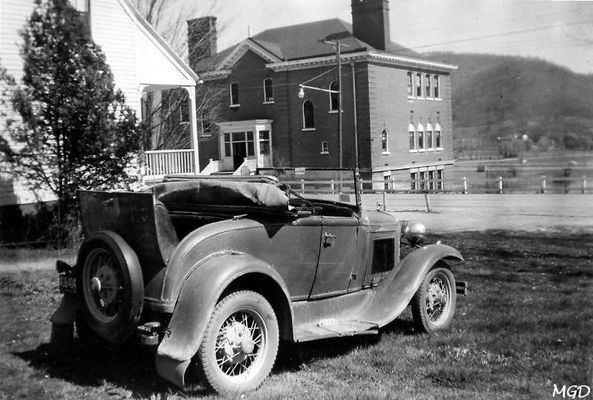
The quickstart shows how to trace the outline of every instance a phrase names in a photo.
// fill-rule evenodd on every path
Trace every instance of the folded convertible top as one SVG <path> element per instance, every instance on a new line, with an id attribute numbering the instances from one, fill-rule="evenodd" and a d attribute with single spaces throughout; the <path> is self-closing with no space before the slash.
<path id="1" fill-rule="evenodd" d="M 194 205 L 252 206 L 270 208 L 280 210 L 288 210 L 288 195 L 275 184 L 262 182 L 236 181 L 206 179 L 204 180 L 191 180 L 161 183 L 154 186 L 153 191 L 155 198 L 170 209 L 183 208 Z"/>

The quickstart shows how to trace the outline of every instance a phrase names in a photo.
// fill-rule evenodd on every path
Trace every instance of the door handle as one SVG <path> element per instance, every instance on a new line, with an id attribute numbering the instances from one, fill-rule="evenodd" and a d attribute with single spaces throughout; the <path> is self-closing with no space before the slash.
<path id="1" fill-rule="evenodd" d="M 326 232 L 325 231 L 323 236 L 324 238 L 324 244 L 323 242 L 324 247 L 328 247 L 332 245 L 332 241 L 336 239 L 336 237 L 334 234 Z"/>

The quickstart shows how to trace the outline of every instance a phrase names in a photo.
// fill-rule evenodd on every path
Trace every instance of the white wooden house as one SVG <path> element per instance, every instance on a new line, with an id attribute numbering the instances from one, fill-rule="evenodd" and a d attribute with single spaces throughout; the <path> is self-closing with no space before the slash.
<path id="1" fill-rule="evenodd" d="M 197 136 L 195 88 L 198 77 L 191 69 L 154 30 L 127 0 L 70 0 L 80 13 L 87 18 L 93 40 L 101 47 L 112 70 L 116 86 L 124 92 L 127 104 L 135 110 L 138 116 L 144 119 L 142 107 L 142 98 L 149 92 L 180 88 L 187 90 L 189 99 L 189 119 L 192 148 L 184 149 L 146 152 L 146 168 L 143 175 L 150 177 L 178 173 L 199 173 L 199 164 L 197 144 Z M 34 0 L 0 0 L 0 64 L 19 82 L 22 76 L 23 62 L 20 55 L 21 39 L 19 32 L 34 9 Z M 0 179 L 0 205 L 33 203 L 37 201 L 24 182 L 15 181 L 6 169 Z M 5 125 L 0 120 L 0 135 L 4 134 Z"/>

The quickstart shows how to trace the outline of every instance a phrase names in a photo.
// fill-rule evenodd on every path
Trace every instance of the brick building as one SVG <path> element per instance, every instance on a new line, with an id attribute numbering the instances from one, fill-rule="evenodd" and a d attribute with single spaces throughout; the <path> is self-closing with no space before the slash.
<path id="1" fill-rule="evenodd" d="M 457 67 L 428 59 L 391 41 L 389 31 L 389 0 L 352 0 L 352 24 L 333 19 L 267 30 L 221 52 L 217 52 L 215 35 L 205 44 L 200 42 L 199 56 L 189 62 L 207 85 L 217 85 L 222 88 L 220 113 L 216 122 L 216 130 L 204 115 L 200 146 L 200 158 L 204 172 L 233 171 L 246 166 L 338 167 L 340 163 L 339 144 L 337 41 L 340 45 L 342 113 L 342 165 L 349 168 L 355 165 L 355 130 L 358 134 L 359 168 L 364 179 L 394 180 L 396 189 L 441 188 L 448 166 L 453 165 L 453 152 L 450 72 Z M 192 39 L 214 29 L 215 17 L 188 21 L 188 33 L 190 49 L 198 47 Z M 299 96 L 300 85 L 306 86 Z"/>

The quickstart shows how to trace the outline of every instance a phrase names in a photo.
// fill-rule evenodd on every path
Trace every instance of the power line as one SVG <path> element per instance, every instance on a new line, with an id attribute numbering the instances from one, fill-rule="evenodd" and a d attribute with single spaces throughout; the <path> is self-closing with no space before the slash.
<path id="1" fill-rule="evenodd" d="M 558 27 L 562 27 L 562 24 L 557 24 L 553 25 L 550 25 L 519 30 L 499 33 L 495 34 L 473 37 L 468 38 L 435 43 L 415 46 L 409 47 L 412 49 L 418 49 L 437 46 L 448 44 L 460 43 L 479 40 L 497 37 L 501 37 L 530 32 L 545 30 L 552 28 Z M 577 25 L 583 24 L 587 24 L 593 22 L 593 20 L 584 20 L 580 21 L 567 22 L 566 24 Z"/>

